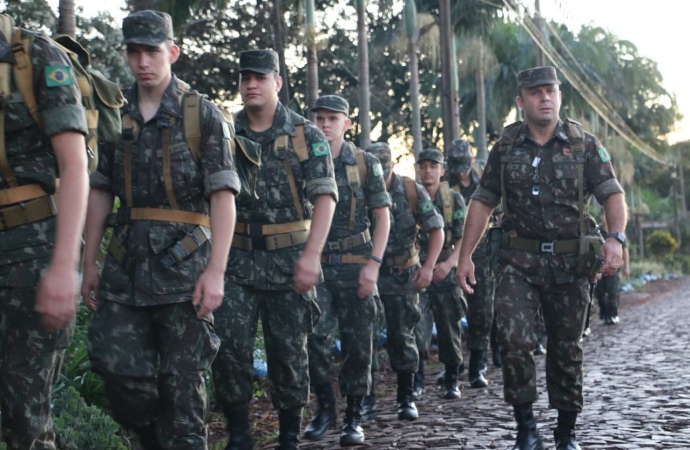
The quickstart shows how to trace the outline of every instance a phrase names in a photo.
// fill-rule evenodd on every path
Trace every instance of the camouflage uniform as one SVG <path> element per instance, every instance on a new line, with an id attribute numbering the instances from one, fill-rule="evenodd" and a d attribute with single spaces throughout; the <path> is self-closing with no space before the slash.
<path id="1" fill-rule="evenodd" d="M 535 323 L 541 305 L 548 335 L 547 372 L 547 387 L 551 407 L 566 411 L 581 411 L 583 407 L 583 353 L 581 337 L 584 325 L 589 286 L 587 278 L 576 273 L 577 253 L 534 253 L 514 248 L 512 244 L 500 250 L 496 293 L 497 301 L 498 339 L 502 354 L 505 400 L 513 405 L 530 404 L 537 399 L 536 368 L 532 351 L 536 340 Z M 532 140 L 527 124 L 515 123 L 517 139 L 505 156 L 500 153 L 500 139 L 492 149 L 480 185 L 471 198 L 496 208 L 501 200 L 501 163 L 505 164 L 504 178 L 507 209 L 503 221 L 504 241 L 525 238 L 546 242 L 577 239 L 579 231 L 577 166 L 563 122 L 559 121 L 555 134 L 546 144 L 539 146 Z M 612 194 L 623 192 L 617 181 L 606 152 L 594 135 L 585 133 L 584 195 L 587 203 L 593 194 L 601 204 Z M 533 162 L 539 154 L 541 159 L 535 169 Z M 539 195 L 532 195 L 535 186 Z M 594 222 L 587 216 L 588 223 Z"/>
<path id="2" fill-rule="evenodd" d="M 99 307 L 91 322 L 88 337 L 88 349 L 93 369 L 103 377 L 114 418 L 122 425 L 137 430 L 157 426 L 158 443 L 165 449 L 206 449 L 205 415 L 207 411 L 205 385 L 202 375 L 210 366 L 221 343 L 214 332 L 212 315 L 199 320 L 191 302 L 197 279 L 205 271 L 210 253 L 210 241 L 206 241 L 182 261 L 167 267 L 162 264 L 168 250 L 194 229 L 194 225 L 152 220 L 117 221 L 112 236 L 126 249 L 128 264 L 119 263 L 111 249 L 106 257 L 99 287 Z M 103 146 L 97 170 L 91 177 L 91 187 L 108 192 L 123 200 L 118 214 L 127 212 L 124 201 L 126 197 L 125 138 L 133 138 L 131 150 L 132 207 L 170 209 L 164 181 L 162 128 L 168 124 L 170 132 L 170 168 L 174 195 L 181 210 L 208 215 L 210 194 L 223 190 L 239 192 L 240 186 L 230 151 L 230 135 L 220 110 L 207 100 L 203 100 L 201 127 L 201 162 L 197 165 L 184 135 L 183 117 L 178 96 L 181 82 L 173 75 L 164 93 L 159 110 L 153 118 L 145 123 L 138 107 L 137 84 L 124 93 L 128 103 L 122 109 L 138 126 L 138 136 L 124 136 L 115 146 Z M 172 25 L 167 14 L 143 11 L 129 15 L 122 24 L 126 43 L 157 45 L 162 42 L 146 33 L 163 30 L 163 39 L 172 37 Z"/>
<path id="3" fill-rule="evenodd" d="M 74 324 L 59 332 L 47 332 L 41 323 L 41 315 L 34 311 L 37 287 L 43 270 L 49 266 L 54 245 L 56 220 L 54 216 L 15 226 L 8 225 L 9 216 L 17 214 L 18 204 L 3 202 L 0 209 L 3 219 L 0 229 L 0 350 L 0 370 L 3 374 L 0 383 L 0 401 L 2 421 L 2 434 L 9 449 L 55 449 L 53 427 L 50 415 L 51 387 L 58 356 L 70 342 Z M 69 58 L 44 35 L 21 30 L 22 37 L 33 35 L 31 54 L 33 66 L 33 84 L 43 123 L 43 130 L 34 122 L 19 94 L 14 77 L 10 75 L 10 99 L 4 103 L 4 144 L 10 168 L 20 186 L 39 183 L 45 192 L 54 194 L 57 165 L 49 138 L 64 132 L 75 131 L 86 135 L 87 127 L 79 90 L 73 78 L 61 85 L 52 85 L 47 78 L 50 68 L 69 68 Z M 0 32 L 0 61 L 13 64 L 15 59 L 7 39 Z M 7 173 L 0 173 L 0 193 L 9 188 Z M 24 202 L 22 209 L 41 199 Z"/>
<path id="4" fill-rule="evenodd" d="M 620 274 L 623 268 L 619 268 L 613 275 L 607 276 L 603 276 L 597 282 L 594 293 L 598 303 L 600 318 L 608 324 L 612 324 L 617 323 L 618 310 L 620 299 Z M 599 230 L 605 240 L 607 237 L 607 231 L 600 225 Z M 624 249 L 627 244 L 623 244 Z"/>

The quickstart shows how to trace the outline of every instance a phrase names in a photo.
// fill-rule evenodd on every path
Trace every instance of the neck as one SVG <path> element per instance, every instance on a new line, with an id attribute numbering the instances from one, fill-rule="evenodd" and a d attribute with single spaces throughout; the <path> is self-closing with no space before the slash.
<path id="1" fill-rule="evenodd" d="M 431 184 L 425 185 L 424 186 L 425 188 L 429 194 L 432 201 L 434 200 L 438 191 L 440 184 L 439 180 Z"/>
<path id="2" fill-rule="evenodd" d="M 468 178 L 460 179 L 460 183 L 463 187 L 467 187 L 470 185 L 471 179 L 469 176 Z"/>
<path id="3" fill-rule="evenodd" d="M 390 192 L 392 183 L 393 175 L 392 171 L 391 173 L 387 179 L 385 180 L 386 188 L 387 191 Z"/>
<path id="4" fill-rule="evenodd" d="M 344 137 L 340 137 L 335 139 L 330 142 L 329 143 L 332 158 L 336 158 L 340 156 L 342 146 L 344 141 Z"/>
<path id="5" fill-rule="evenodd" d="M 148 87 L 137 83 L 137 91 L 139 103 L 155 104 L 160 105 L 165 92 L 170 84 L 172 77 L 173 76 L 169 73 L 165 79 L 155 86 Z"/>
<path id="6" fill-rule="evenodd" d="M 249 128 L 254 131 L 261 132 L 266 130 L 272 127 L 278 103 L 277 97 L 274 101 L 262 107 L 256 108 L 245 108 L 247 116 Z"/>
<path id="7" fill-rule="evenodd" d="M 532 123 L 528 122 L 527 124 L 529 129 L 531 139 L 536 143 L 540 145 L 543 145 L 547 143 L 555 133 L 559 121 L 554 121 L 556 122 L 546 124 Z"/>

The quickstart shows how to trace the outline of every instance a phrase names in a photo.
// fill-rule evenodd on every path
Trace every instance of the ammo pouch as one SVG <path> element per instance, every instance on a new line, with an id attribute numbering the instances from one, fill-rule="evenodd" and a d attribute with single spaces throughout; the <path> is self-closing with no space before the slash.
<path id="1" fill-rule="evenodd" d="M 490 278 L 494 278 L 498 271 L 498 256 L 502 246 L 503 232 L 501 226 L 493 226 L 486 232 L 487 240 L 486 238 L 487 246 L 487 261 L 486 265 L 487 275 Z"/>
<path id="2" fill-rule="evenodd" d="M 583 276 L 591 277 L 600 272 L 602 266 L 602 262 L 600 259 L 600 253 L 604 240 L 599 234 L 581 236 L 579 240 L 579 246 L 576 273 Z"/>

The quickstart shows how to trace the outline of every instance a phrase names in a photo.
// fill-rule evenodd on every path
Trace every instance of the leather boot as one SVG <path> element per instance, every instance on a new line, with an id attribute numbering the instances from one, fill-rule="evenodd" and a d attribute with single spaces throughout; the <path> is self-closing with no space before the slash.
<path id="1" fill-rule="evenodd" d="M 297 410 L 285 410 L 281 409 L 279 412 L 279 433 L 277 450 L 299 450 L 299 439 L 301 420 L 301 411 Z"/>
<path id="2" fill-rule="evenodd" d="M 513 405 L 515 418 L 517 423 L 517 427 L 518 431 L 515 445 L 512 450 L 543 450 L 544 448 L 539 434 L 537 428 L 533 413 L 532 403 L 526 403 L 518 405 Z"/>
<path id="3" fill-rule="evenodd" d="M 362 420 L 362 406 L 363 396 L 348 396 L 344 423 L 340 439 L 340 446 L 351 446 L 363 444 L 365 437 L 362 428 L 360 424 Z"/>
<path id="4" fill-rule="evenodd" d="M 500 349 L 497 345 L 495 348 L 492 348 L 492 355 L 493 363 L 495 367 L 501 367 L 502 365 L 502 360 L 501 356 Z"/>
<path id="5" fill-rule="evenodd" d="M 445 369 L 439 373 L 439 374 L 436 381 L 437 383 L 437 385 L 442 386 L 445 384 Z"/>
<path id="6" fill-rule="evenodd" d="M 228 408 L 224 408 L 223 411 L 227 421 L 230 437 L 224 450 L 253 450 L 254 446 L 254 442 L 251 434 L 249 422 L 249 410 L 248 406 L 232 409 Z"/>
<path id="7" fill-rule="evenodd" d="M 556 446 L 556 450 L 581 450 L 581 448 L 577 442 L 574 430 L 578 412 L 558 410 L 558 417 L 557 426 L 554 430 L 554 439 Z"/>
<path id="8" fill-rule="evenodd" d="M 610 315 L 610 319 L 613 325 L 615 325 L 619 323 L 618 308 L 616 307 L 612 307 L 611 310 Z"/>
<path id="9" fill-rule="evenodd" d="M 484 372 L 482 370 L 482 366 L 484 366 L 484 359 L 486 355 L 486 350 L 471 350 L 470 354 L 469 371 L 470 388 L 483 388 L 488 386 L 488 382 L 484 376 Z"/>
<path id="10" fill-rule="evenodd" d="M 139 442 L 142 447 L 146 450 L 162 450 L 162 448 L 158 442 L 156 428 L 156 422 L 155 420 L 150 424 L 142 427 L 134 428 L 133 430 L 139 438 Z"/>
<path id="11" fill-rule="evenodd" d="M 458 379 L 458 366 L 446 366 L 445 373 L 445 383 L 444 381 L 445 392 L 443 398 L 448 399 L 457 399 L 461 397 L 460 391 L 457 385 Z"/>
<path id="12" fill-rule="evenodd" d="M 375 420 L 377 417 L 376 399 L 375 388 L 375 379 L 372 373 L 372 375 L 370 391 L 370 395 L 364 397 L 362 404 L 362 409 L 361 414 L 362 418 L 362 422 L 370 420 Z"/>
<path id="13" fill-rule="evenodd" d="M 414 374 L 413 395 L 413 400 L 417 401 L 422 399 L 425 391 L 424 382 L 425 382 L 424 365 L 424 361 L 420 358 L 419 362 L 418 371 Z"/>
<path id="14" fill-rule="evenodd" d="M 335 400 L 333 391 L 330 383 L 325 384 L 314 387 L 318 403 L 318 408 L 316 413 L 306 428 L 304 434 L 304 439 L 312 441 L 321 441 L 325 436 L 328 430 L 336 426 Z"/>
<path id="15" fill-rule="evenodd" d="M 414 373 L 400 372 L 397 375 L 397 380 L 398 384 L 397 389 L 397 411 L 399 420 L 416 420 L 418 417 L 418 412 L 413 400 L 412 393 L 413 389 Z"/>

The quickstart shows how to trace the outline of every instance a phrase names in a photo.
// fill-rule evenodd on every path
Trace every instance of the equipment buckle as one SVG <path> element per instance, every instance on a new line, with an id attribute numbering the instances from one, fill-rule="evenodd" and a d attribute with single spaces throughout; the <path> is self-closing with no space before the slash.
<path id="1" fill-rule="evenodd" d="M 540 246 L 540 249 L 542 253 L 550 253 L 554 255 L 556 254 L 555 251 L 555 245 L 556 241 L 551 241 L 553 242 L 542 242 Z"/>

